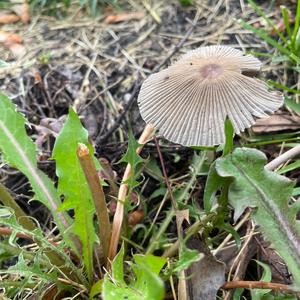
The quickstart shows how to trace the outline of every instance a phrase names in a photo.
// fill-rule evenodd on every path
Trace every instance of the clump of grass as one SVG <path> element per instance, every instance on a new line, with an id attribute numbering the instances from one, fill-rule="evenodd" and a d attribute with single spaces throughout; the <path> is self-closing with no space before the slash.
<path id="1" fill-rule="evenodd" d="M 292 73 L 288 77 L 292 79 L 288 84 L 284 84 L 270 80 L 267 82 L 274 87 L 283 90 L 291 99 L 287 98 L 286 103 L 289 108 L 297 112 L 300 112 L 300 107 L 290 102 L 292 99 L 299 103 L 298 94 L 299 96 L 299 83 L 297 84 L 299 78 L 300 68 L 300 1 L 297 1 L 297 6 L 295 15 L 284 5 L 280 6 L 281 12 L 281 21 L 283 25 L 283 28 L 279 28 L 277 24 L 269 17 L 267 15 L 263 9 L 252 0 L 248 0 L 248 2 L 254 11 L 261 17 L 265 24 L 265 28 L 257 28 L 243 20 L 239 20 L 240 24 L 246 29 L 250 30 L 268 44 L 275 50 L 274 54 L 260 53 L 255 53 L 255 54 L 272 58 L 273 63 L 284 64 L 284 68 Z"/>
<path id="2" fill-rule="evenodd" d="M 30 0 L 30 4 L 31 4 L 34 10 L 43 9 L 46 14 L 51 14 L 60 17 L 64 16 L 67 12 L 68 8 L 72 5 L 81 7 L 81 8 L 86 10 L 90 15 L 95 16 L 100 15 L 103 10 L 104 6 L 110 5 L 118 8 L 118 0 L 78 0 L 74 1 L 68 0 Z"/>

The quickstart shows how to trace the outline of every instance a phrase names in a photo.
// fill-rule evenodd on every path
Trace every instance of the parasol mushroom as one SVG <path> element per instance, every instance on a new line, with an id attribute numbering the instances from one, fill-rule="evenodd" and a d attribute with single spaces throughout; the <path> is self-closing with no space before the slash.
<path id="1" fill-rule="evenodd" d="M 269 91 L 268 86 L 262 81 L 251 76 L 258 74 L 262 64 L 258 59 L 250 55 L 246 55 L 241 51 L 228 46 L 219 46 L 202 47 L 188 52 L 172 65 L 166 69 L 149 76 L 143 84 L 138 99 L 138 103 L 141 115 L 145 122 L 154 125 L 161 135 L 172 142 L 188 146 L 211 146 L 224 143 L 224 121 L 228 117 L 233 125 L 235 133 L 239 134 L 255 123 L 255 118 L 263 117 L 277 110 L 283 103 L 282 93 Z"/>

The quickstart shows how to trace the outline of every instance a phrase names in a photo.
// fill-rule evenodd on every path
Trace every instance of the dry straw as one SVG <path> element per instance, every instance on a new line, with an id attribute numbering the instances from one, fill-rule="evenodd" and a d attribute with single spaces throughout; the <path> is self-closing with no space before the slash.
<path id="1" fill-rule="evenodd" d="M 242 51 L 226 46 L 205 46 L 191 51 L 184 55 L 175 63 L 166 69 L 152 75 L 143 83 L 138 99 L 138 103 L 141 114 L 146 123 L 153 124 L 167 140 L 187 146 L 211 146 L 224 143 L 224 122 L 227 116 L 231 121 L 235 131 L 238 134 L 255 123 L 255 118 L 264 117 L 278 109 L 283 103 L 283 96 L 278 92 L 271 92 L 264 82 L 251 76 L 257 75 L 261 68 L 261 62 L 256 58 L 250 55 L 245 55 Z"/>

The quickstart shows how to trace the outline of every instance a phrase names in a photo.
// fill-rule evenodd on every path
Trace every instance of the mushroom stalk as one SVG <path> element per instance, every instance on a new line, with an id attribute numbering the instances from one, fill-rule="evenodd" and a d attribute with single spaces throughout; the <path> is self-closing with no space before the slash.
<path id="1" fill-rule="evenodd" d="M 111 262 L 113 260 L 117 252 L 118 243 L 120 238 L 121 231 L 124 217 L 124 206 L 126 198 L 128 191 L 128 184 L 126 183 L 129 178 L 131 174 L 132 168 L 130 164 L 127 164 L 125 171 L 123 176 L 121 185 L 119 189 L 117 206 L 113 221 L 112 228 L 111 238 L 110 243 L 108 257 Z M 153 124 L 148 124 L 144 129 L 138 141 L 140 145 L 137 149 L 135 153 L 140 154 L 142 150 L 144 145 L 151 139 L 154 133 L 155 129 Z"/>

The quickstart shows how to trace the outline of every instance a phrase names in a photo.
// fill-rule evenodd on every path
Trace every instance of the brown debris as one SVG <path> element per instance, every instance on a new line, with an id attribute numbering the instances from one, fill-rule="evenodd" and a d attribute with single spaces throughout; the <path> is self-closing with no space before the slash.
<path id="1" fill-rule="evenodd" d="M 145 17 L 145 13 L 143 12 L 135 12 L 131 13 L 125 13 L 114 15 L 107 16 L 104 21 L 105 24 L 112 24 L 127 21 L 136 20 L 140 20 L 144 18 Z"/>
<path id="2" fill-rule="evenodd" d="M 300 116 L 294 115 L 284 112 L 283 112 L 279 114 L 275 114 L 269 117 L 265 118 L 257 119 L 255 124 L 253 125 L 252 130 L 255 134 L 272 133 L 288 130 L 296 130 L 300 128 Z"/>

